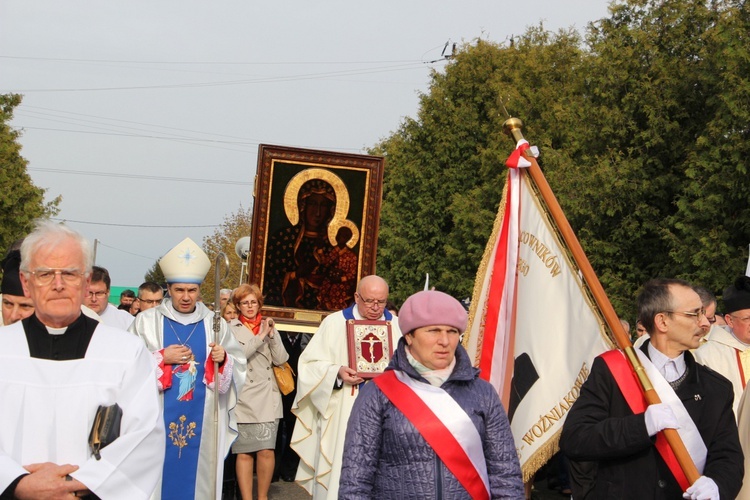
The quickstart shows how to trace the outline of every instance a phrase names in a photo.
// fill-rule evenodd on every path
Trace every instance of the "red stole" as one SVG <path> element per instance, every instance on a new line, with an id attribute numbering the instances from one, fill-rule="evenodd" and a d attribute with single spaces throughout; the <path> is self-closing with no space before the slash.
<path id="1" fill-rule="evenodd" d="M 633 369 L 621 350 L 612 350 L 604 353 L 600 356 L 605 362 L 632 412 L 636 414 L 644 413 L 648 405 L 642 392 L 640 384 Z M 655 445 L 660 455 L 684 492 L 690 485 L 673 452 L 662 432 L 657 432 Z"/>

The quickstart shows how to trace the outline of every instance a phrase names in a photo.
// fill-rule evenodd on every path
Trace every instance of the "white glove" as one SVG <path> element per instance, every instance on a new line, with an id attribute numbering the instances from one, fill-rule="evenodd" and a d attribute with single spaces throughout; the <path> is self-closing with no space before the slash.
<path id="1" fill-rule="evenodd" d="M 693 485 L 689 487 L 683 495 L 683 499 L 696 500 L 719 500 L 720 498 L 718 487 L 714 481 L 708 477 L 704 476 L 700 476 Z"/>
<path id="2" fill-rule="evenodd" d="M 645 422 L 647 431 L 649 436 L 654 436 L 660 431 L 667 428 L 675 429 L 679 429 L 680 427 L 676 417 L 672 409 L 668 404 L 662 403 L 648 406 L 645 412 Z"/>

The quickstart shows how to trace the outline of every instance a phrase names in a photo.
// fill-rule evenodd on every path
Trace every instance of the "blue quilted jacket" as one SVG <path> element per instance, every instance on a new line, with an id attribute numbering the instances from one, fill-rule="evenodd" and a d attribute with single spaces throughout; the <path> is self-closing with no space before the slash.
<path id="1" fill-rule="evenodd" d="M 368 383 L 361 390 L 354 405 L 347 429 L 339 494 L 339 499 L 437 499 L 454 500 L 470 498 L 469 494 L 442 462 L 416 429 L 387 398 L 374 383 Z M 468 414 L 483 440 L 491 491 L 491 499 L 524 499 L 520 467 L 507 417 L 496 392 L 490 384 L 478 378 L 479 370 L 473 367 L 465 350 L 459 344 L 456 354 L 456 368 L 442 387 Z M 404 372 L 413 378 L 427 383 L 408 362 L 404 348 L 405 342 L 402 338 L 388 368 Z"/>

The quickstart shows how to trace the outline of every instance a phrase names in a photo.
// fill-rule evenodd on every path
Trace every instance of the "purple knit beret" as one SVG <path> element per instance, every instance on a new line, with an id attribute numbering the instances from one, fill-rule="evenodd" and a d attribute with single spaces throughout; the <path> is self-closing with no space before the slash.
<path id="1" fill-rule="evenodd" d="M 447 294 L 437 291 L 421 291 L 407 298 L 400 310 L 398 316 L 398 323 L 402 333 L 408 333 L 420 327 L 436 325 L 446 325 L 454 327 L 462 333 L 466 330 L 468 317 L 466 310 L 456 299 Z"/>

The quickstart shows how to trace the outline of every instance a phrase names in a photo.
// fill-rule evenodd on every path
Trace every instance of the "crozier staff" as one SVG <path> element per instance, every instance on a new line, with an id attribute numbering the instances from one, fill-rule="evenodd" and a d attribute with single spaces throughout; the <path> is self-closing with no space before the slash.
<path id="1" fill-rule="evenodd" d="M 458 339 L 467 327 L 467 313 L 458 301 L 446 294 L 436 291 L 423 291 L 409 297 L 400 310 L 399 323 L 404 334 L 385 373 L 363 387 L 354 405 L 347 429 L 339 494 L 340 499 L 420 499 L 424 498 L 477 499 L 524 498 L 520 467 L 508 420 L 495 390 L 489 383 L 478 378 L 479 370 L 473 367 Z"/>
<path id="2" fill-rule="evenodd" d="M 233 410 L 237 399 L 237 387 L 241 387 L 244 380 L 246 365 L 240 346 L 228 330 L 226 322 L 220 318 L 218 342 L 214 343 L 213 320 L 215 314 L 199 301 L 200 286 L 211 265 L 207 255 L 191 239 L 186 238 L 166 254 L 159 263 L 168 284 L 169 297 L 156 306 L 137 315 L 129 330 L 141 337 L 152 354 L 157 366 L 156 380 L 164 412 L 162 425 L 166 428 L 166 451 L 161 480 L 152 499 L 205 499 L 220 498 L 223 473 L 223 460 L 238 432 Z M 218 397 L 218 447 L 214 437 L 214 399 Z M 219 362 L 219 373 L 214 373 L 214 362 Z M 221 457 L 216 457 L 216 449 L 221 449 Z M 216 476 L 216 491 L 212 491 L 214 486 Z"/>

